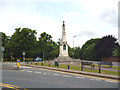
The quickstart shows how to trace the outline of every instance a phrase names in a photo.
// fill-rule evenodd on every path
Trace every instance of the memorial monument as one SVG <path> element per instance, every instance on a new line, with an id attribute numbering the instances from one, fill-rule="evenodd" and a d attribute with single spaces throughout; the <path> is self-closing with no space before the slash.
<path id="1" fill-rule="evenodd" d="M 62 29 L 62 36 L 59 49 L 59 57 L 55 59 L 55 60 L 59 62 L 64 61 L 71 61 L 73 59 L 69 57 L 68 50 L 68 45 L 66 39 L 65 25 L 65 22 L 63 20 Z"/>

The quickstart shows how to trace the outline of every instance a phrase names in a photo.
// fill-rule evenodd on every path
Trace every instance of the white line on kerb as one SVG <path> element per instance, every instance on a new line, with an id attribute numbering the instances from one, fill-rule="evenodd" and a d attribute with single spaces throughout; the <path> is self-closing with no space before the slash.
<path id="1" fill-rule="evenodd" d="M 67 77 L 72 77 L 67 75 L 62 75 L 62 76 Z"/>
<path id="2" fill-rule="evenodd" d="M 29 72 L 33 72 L 31 71 L 26 71 Z"/>

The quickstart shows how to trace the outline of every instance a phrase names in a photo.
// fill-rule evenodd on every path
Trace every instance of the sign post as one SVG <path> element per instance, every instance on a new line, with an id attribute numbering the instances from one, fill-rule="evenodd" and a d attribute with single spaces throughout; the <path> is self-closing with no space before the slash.
<path id="1" fill-rule="evenodd" d="M 1 47 L 2 54 L 1 57 L 2 60 L 1 61 L 3 64 L 3 55 L 5 50 L 4 47 Z"/>
<path id="2" fill-rule="evenodd" d="M 13 52 L 9 53 L 11 54 L 11 63 L 12 61 Z"/>
<path id="3" fill-rule="evenodd" d="M 43 54 L 43 62 L 44 60 L 44 52 Z"/>

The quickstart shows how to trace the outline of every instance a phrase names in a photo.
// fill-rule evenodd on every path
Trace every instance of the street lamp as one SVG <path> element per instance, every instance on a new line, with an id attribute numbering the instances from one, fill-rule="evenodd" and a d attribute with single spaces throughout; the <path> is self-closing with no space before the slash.
<path id="1" fill-rule="evenodd" d="M 23 62 L 25 62 L 25 54 L 26 54 L 24 50 L 23 55 Z"/>
<path id="2" fill-rule="evenodd" d="M 74 47 L 74 37 L 75 37 L 77 36 L 73 36 L 73 49 Z"/>
<path id="3" fill-rule="evenodd" d="M 2 64 L 3 62 L 3 55 L 5 50 L 4 47 L 1 47 L 2 54 L 1 59 Z"/>
<path id="4" fill-rule="evenodd" d="M 73 49 L 74 49 L 74 37 L 76 37 L 76 36 L 73 36 Z M 74 58 L 74 54 L 75 54 L 75 52 L 73 53 L 73 58 Z M 75 50 L 74 50 L 75 51 Z"/>

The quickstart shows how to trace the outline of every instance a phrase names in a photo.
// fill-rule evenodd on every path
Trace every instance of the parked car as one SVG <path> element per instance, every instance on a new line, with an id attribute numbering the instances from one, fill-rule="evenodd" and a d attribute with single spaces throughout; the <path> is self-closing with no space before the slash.
<path id="1" fill-rule="evenodd" d="M 34 58 L 33 61 L 42 61 L 42 58 L 38 57 L 36 58 Z"/>

